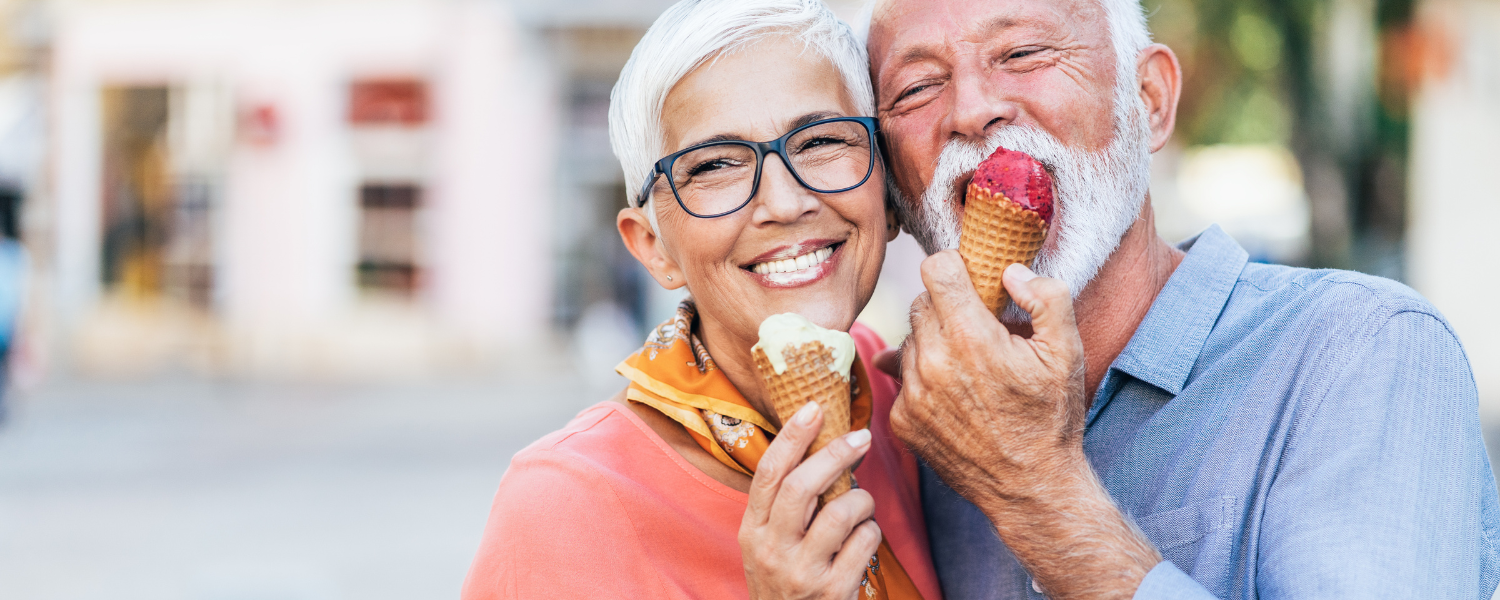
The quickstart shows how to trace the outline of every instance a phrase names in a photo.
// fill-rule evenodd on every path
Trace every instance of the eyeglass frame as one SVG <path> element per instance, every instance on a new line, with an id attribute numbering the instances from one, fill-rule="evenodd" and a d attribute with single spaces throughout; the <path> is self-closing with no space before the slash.
<path id="1" fill-rule="evenodd" d="M 829 194 L 843 193 L 860 187 L 868 182 L 877 160 L 881 160 L 879 119 L 874 117 L 834 117 L 805 124 L 772 141 L 754 142 L 743 140 L 722 140 L 696 145 L 668 155 L 657 161 L 649 173 L 637 197 L 635 207 L 643 208 L 648 201 L 658 177 L 666 175 L 672 193 L 680 207 L 691 216 L 699 218 L 716 218 L 735 213 L 751 203 L 757 194 L 766 155 L 775 154 L 781 158 L 788 171 L 801 186 L 816 193 Z M 727 211 L 710 215 L 701 215 L 688 208 L 678 192 L 675 183 L 668 174 L 677 159 L 686 154 L 705 148 L 723 145 L 736 145 L 749 147 L 756 152 L 756 170 L 750 193 L 741 204 Z M 787 140 L 804 130 L 833 122 L 857 122 L 865 126 L 870 142 L 870 161 L 865 175 L 857 184 L 835 190 L 820 190 L 805 182 L 784 153 Z"/>

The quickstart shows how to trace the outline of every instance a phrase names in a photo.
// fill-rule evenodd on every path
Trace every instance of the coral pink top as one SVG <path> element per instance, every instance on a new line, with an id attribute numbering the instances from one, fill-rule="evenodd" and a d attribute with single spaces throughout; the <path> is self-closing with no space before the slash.
<path id="1" fill-rule="evenodd" d="M 748 598 L 737 534 L 749 496 L 716 481 L 687 462 L 626 406 L 606 401 L 583 411 L 569 424 L 516 454 L 500 485 L 480 547 L 463 587 L 462 600 L 538 598 Z M 873 387 L 872 448 L 855 472 L 860 486 L 874 497 L 876 519 L 903 568 L 927 600 L 942 598 L 931 560 L 919 493 L 916 460 L 890 431 L 889 415 L 897 384 L 869 362 L 886 345 L 869 329 L 857 323 L 851 331 Z"/>

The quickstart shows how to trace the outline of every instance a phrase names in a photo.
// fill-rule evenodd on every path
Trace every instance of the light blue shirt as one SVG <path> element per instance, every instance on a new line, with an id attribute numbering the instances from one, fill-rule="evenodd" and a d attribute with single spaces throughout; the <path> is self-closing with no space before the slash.
<path id="1" fill-rule="evenodd" d="M 1490 599 L 1500 579 L 1500 502 L 1481 436 L 1475 383 L 1463 349 L 1445 319 L 1414 291 L 1394 281 L 1348 272 L 1247 263 L 1247 252 L 1215 225 L 1182 245 L 1186 255 L 1103 380 L 1087 416 L 1084 449 L 1093 467 L 1118 505 L 1167 559 L 1149 573 L 1134 596 L 1138 599 Z M 947 600 L 1043 598 L 978 509 L 948 489 L 923 465 L 923 499 L 935 563 Z"/>

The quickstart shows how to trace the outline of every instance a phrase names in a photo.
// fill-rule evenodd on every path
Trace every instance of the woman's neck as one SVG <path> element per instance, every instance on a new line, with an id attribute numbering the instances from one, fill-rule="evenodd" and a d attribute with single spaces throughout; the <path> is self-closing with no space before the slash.
<path id="1" fill-rule="evenodd" d="M 751 347 L 758 341 L 740 339 L 702 317 L 701 312 L 693 331 L 699 338 L 718 367 L 753 408 L 779 429 L 781 422 L 773 407 L 767 404 L 762 384 L 751 357 Z"/>

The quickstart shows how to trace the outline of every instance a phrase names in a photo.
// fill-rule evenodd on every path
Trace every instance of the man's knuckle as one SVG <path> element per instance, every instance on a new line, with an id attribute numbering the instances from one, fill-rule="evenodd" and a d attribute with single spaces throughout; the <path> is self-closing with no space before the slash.
<path id="1" fill-rule="evenodd" d="M 908 414 L 910 402 L 905 392 L 898 399 L 897 403 L 894 405 L 890 414 L 890 422 L 894 428 L 901 427 L 905 425 L 909 419 Z"/>

